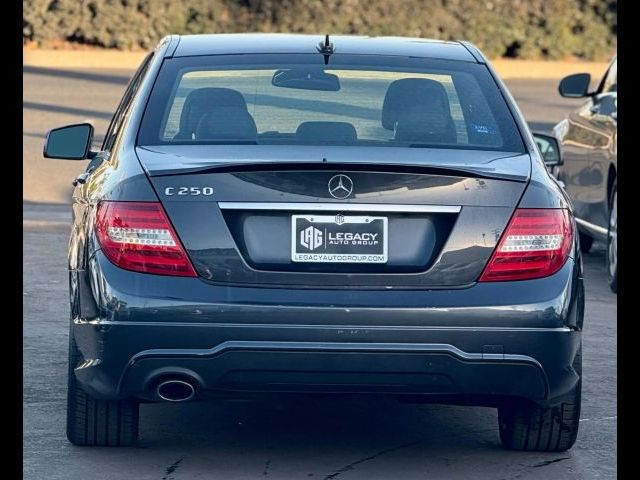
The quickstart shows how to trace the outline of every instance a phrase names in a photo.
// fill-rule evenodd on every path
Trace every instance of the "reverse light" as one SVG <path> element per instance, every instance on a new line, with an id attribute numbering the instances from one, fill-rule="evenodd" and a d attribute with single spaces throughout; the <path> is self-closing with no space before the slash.
<path id="1" fill-rule="evenodd" d="M 479 281 L 483 282 L 492 281 L 507 281 L 531 279 L 545 277 L 556 273 L 565 263 L 570 253 L 573 237 L 573 229 L 571 219 L 567 209 L 517 209 L 512 217 Z"/>
<path id="2" fill-rule="evenodd" d="M 96 217 L 96 229 L 98 240 L 107 258 L 116 265 L 124 269 L 153 274 L 195 277 L 197 275 L 166 214 L 159 202 L 129 202 L 103 201 L 98 206 Z"/>

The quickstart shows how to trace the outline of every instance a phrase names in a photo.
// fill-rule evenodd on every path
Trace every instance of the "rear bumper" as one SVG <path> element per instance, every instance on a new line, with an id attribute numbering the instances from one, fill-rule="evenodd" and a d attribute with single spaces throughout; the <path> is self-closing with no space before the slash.
<path id="1" fill-rule="evenodd" d="M 220 334 L 216 326 L 196 326 L 190 327 L 120 325 L 109 328 L 109 333 L 101 333 L 87 326 L 75 326 L 94 338 L 84 338 L 85 342 L 99 342 L 108 347 L 108 360 L 93 366 L 89 361 L 76 369 L 77 378 L 98 398 L 117 398 L 131 396 L 153 399 L 153 386 L 161 378 L 167 376 L 190 377 L 201 391 L 307 391 L 330 392 L 385 392 L 389 393 L 518 396 L 532 399 L 542 403 L 567 392 L 576 384 L 578 377 L 570 366 L 579 344 L 579 332 L 561 329 L 536 331 L 502 330 L 405 330 L 402 336 L 412 343 L 378 343 L 376 339 L 399 337 L 398 332 L 389 330 L 353 330 L 346 332 L 339 329 L 288 329 L 284 332 L 271 328 L 252 327 L 249 331 L 226 330 L 224 337 L 238 338 L 251 337 L 265 340 L 230 340 L 219 342 Z M 136 337 L 175 347 L 142 350 L 127 359 L 112 351 L 123 346 L 136 351 Z M 315 338 L 323 341 L 284 341 L 275 339 L 284 337 Z M 193 348 L 206 343 L 213 344 L 213 348 Z M 367 342 L 353 341 L 365 337 Z M 351 338 L 344 342 L 345 334 Z"/>
<path id="2" fill-rule="evenodd" d="M 134 396 L 153 400 L 153 386 L 161 377 L 189 376 L 203 392 L 251 391 L 384 392 L 388 393 L 527 397 L 540 403 L 552 402 L 575 386 L 579 377 L 571 366 L 580 344 L 582 283 L 571 261 L 557 274 L 527 288 L 540 296 L 540 286 L 547 287 L 546 300 L 512 305 L 473 305 L 474 289 L 418 292 L 335 291 L 333 306 L 282 304 L 278 296 L 297 292 L 263 289 L 263 297 L 271 292 L 271 302 L 256 303 L 190 300 L 175 285 L 200 280 L 164 278 L 121 271 L 99 258 L 101 294 L 100 316 L 92 320 L 75 319 L 72 332 L 84 359 L 75 369 L 76 377 L 93 396 L 106 399 Z M 141 282 L 133 290 L 143 297 L 112 288 L 123 273 Z M 398 297 L 428 306 L 378 306 L 384 298 L 389 302 Z M 206 286 L 213 294 L 240 295 L 235 287 Z M 514 287 L 510 283 L 482 285 L 499 293 Z M 345 307 L 341 302 L 368 303 L 376 307 Z M 172 292 L 161 292 L 164 283 L 176 282 Z M 449 299 L 451 306 L 429 306 Z M 188 295 L 197 296 L 196 283 L 191 283 L 194 288 Z"/>

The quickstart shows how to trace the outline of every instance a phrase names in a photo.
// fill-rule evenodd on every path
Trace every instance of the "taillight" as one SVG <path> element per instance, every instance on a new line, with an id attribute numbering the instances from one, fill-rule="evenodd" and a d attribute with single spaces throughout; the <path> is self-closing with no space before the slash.
<path id="1" fill-rule="evenodd" d="M 98 239 L 107 258 L 116 265 L 124 269 L 153 274 L 196 277 L 197 275 L 190 261 L 160 203 L 154 202 L 127 202 L 105 201 L 98 205 L 96 217 L 96 230 Z"/>
<path id="2" fill-rule="evenodd" d="M 564 209 L 517 209 L 514 214 L 479 281 L 507 281 L 539 278 L 551 275 L 559 270 L 565 263 L 571 250 L 573 231 L 572 223 L 568 210 Z"/>

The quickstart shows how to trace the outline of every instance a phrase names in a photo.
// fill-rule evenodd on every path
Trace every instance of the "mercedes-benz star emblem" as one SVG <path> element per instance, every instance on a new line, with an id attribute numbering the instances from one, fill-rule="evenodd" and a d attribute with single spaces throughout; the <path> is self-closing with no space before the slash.
<path id="1" fill-rule="evenodd" d="M 348 197 L 352 194 L 353 190 L 353 183 L 351 179 L 347 176 L 343 174 L 339 174 L 334 176 L 329 180 L 328 184 L 328 188 L 330 195 L 337 199 L 343 199 Z"/>

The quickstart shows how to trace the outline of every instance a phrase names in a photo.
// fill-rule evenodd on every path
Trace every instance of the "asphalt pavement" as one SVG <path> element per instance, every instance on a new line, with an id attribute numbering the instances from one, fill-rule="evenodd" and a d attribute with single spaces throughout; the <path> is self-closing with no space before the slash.
<path id="1" fill-rule="evenodd" d="M 66 253 L 69 232 L 71 180 L 84 168 L 84 162 L 62 162 L 42 159 L 41 150 L 45 132 L 54 126 L 91 119 L 102 136 L 131 71 L 62 71 L 24 67 L 24 154 L 23 263 L 24 479 L 106 480 L 259 479 L 456 479 L 608 479 L 616 476 L 616 346 L 617 318 L 616 297 L 607 288 L 603 247 L 597 243 L 585 260 L 587 299 L 584 337 L 584 372 L 581 428 L 576 445 L 569 452 L 544 454 L 503 451 L 499 444 L 496 410 L 477 407 L 403 405 L 385 397 L 366 396 L 301 398 L 261 401 L 197 403 L 180 405 L 154 404 L 142 405 L 140 443 L 134 448 L 81 448 L 70 445 L 64 435 L 68 326 L 68 303 Z M 554 80 L 512 80 L 507 83 L 534 130 L 547 131 L 577 103 L 558 97 Z"/>

